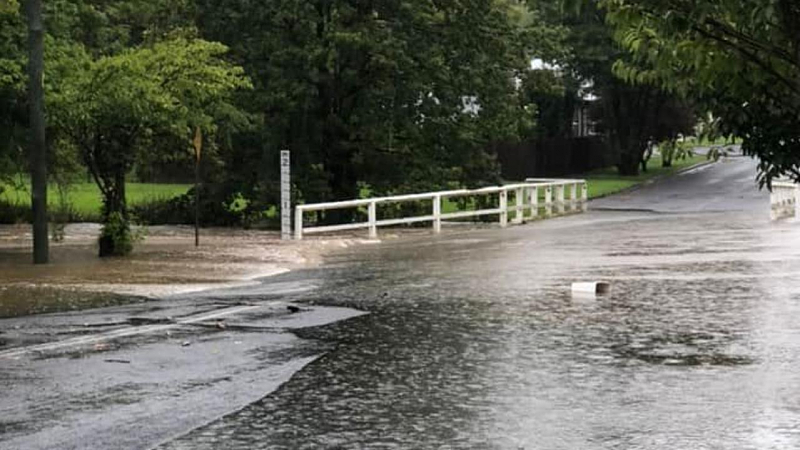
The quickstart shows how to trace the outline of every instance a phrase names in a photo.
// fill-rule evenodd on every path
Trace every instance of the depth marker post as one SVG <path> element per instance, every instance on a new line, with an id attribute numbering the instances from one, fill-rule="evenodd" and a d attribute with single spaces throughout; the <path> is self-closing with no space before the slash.
<path id="1" fill-rule="evenodd" d="M 281 174 L 281 236 L 282 240 L 287 240 L 291 239 L 291 186 L 290 163 L 290 150 L 282 150 L 280 154 Z"/>

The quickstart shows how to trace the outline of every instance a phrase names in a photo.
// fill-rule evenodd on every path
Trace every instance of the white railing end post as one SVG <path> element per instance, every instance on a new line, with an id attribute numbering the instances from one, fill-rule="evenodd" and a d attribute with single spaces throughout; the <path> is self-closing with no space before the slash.
<path id="1" fill-rule="evenodd" d="M 439 234 L 441 231 L 441 218 L 442 196 L 437 194 L 433 199 L 433 229 L 434 233 Z"/>
<path id="2" fill-rule="evenodd" d="M 584 212 L 588 210 L 588 185 L 586 181 L 584 180 L 581 184 L 581 192 L 582 190 L 580 204 L 581 202 L 581 210 Z"/>
<path id="3" fill-rule="evenodd" d="M 524 217 L 524 187 L 519 187 L 515 189 L 515 211 L 514 224 L 522 224 Z"/>
<path id="4" fill-rule="evenodd" d="M 501 227 L 506 227 L 508 223 L 508 192 L 507 188 L 502 188 L 499 192 L 499 205 L 500 213 L 499 222 Z"/>
<path id="5" fill-rule="evenodd" d="M 377 217 L 376 202 L 374 201 L 369 203 L 368 208 L 369 235 L 369 239 L 377 239 Z"/>
<path id="6" fill-rule="evenodd" d="M 793 190 L 794 200 L 794 207 L 793 212 L 795 221 L 800 221 L 800 184 L 796 184 Z"/>
<path id="7" fill-rule="evenodd" d="M 303 236 L 303 209 L 299 206 L 295 206 L 295 240 L 302 240 Z"/>
<path id="8" fill-rule="evenodd" d="M 577 209 L 577 197 L 578 185 L 577 183 L 571 182 L 570 184 L 565 186 L 565 190 L 568 191 L 568 199 L 565 192 L 565 209 L 570 210 L 568 211 L 573 211 Z"/>
<path id="9" fill-rule="evenodd" d="M 551 216 L 553 211 L 553 192 L 552 185 L 548 184 L 545 188 L 545 216 Z"/>

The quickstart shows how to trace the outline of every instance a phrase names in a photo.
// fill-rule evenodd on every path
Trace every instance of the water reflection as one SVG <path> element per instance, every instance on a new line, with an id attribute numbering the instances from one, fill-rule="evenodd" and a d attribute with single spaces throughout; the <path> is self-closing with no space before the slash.
<path id="1" fill-rule="evenodd" d="M 457 234 L 438 239 L 421 238 L 343 252 L 331 259 L 333 269 L 316 274 L 327 280 L 311 302 L 357 307 L 373 314 L 331 326 L 303 331 L 302 337 L 334 343 L 335 349 L 296 375 L 283 388 L 259 402 L 163 447 L 168 449 L 251 448 L 493 448 L 504 449 L 651 448 L 793 448 L 800 445 L 800 400 L 795 400 L 800 356 L 799 293 L 796 281 L 800 278 L 800 230 L 732 214 L 694 217 L 628 218 L 622 225 L 617 215 L 606 213 L 590 224 L 583 218 L 567 218 L 554 225 L 511 229 L 504 232 L 473 232 L 465 242 Z M 574 300 L 567 290 L 573 280 L 608 279 L 614 284 L 611 295 L 591 300 Z"/>

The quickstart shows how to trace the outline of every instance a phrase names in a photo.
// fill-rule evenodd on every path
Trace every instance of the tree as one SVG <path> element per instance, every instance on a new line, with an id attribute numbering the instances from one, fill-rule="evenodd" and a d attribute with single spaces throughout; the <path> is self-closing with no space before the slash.
<path id="1" fill-rule="evenodd" d="M 49 246 L 47 204 L 47 170 L 43 76 L 44 70 L 44 35 L 41 0 L 27 0 L 26 7 L 26 14 L 28 19 L 29 49 L 29 57 L 28 61 L 30 128 L 31 135 L 30 144 L 30 149 L 32 196 L 31 202 L 33 211 L 33 259 L 35 264 L 46 264 L 49 259 Z"/>
<path id="2" fill-rule="evenodd" d="M 51 123 L 55 132 L 74 143 L 81 153 L 84 161 L 103 196 L 103 218 L 107 228 L 100 240 L 100 256 L 126 254 L 130 249 L 129 221 L 125 191 L 125 179 L 140 153 L 148 150 L 154 137 L 171 136 L 184 145 L 178 150 L 188 152 L 194 130 L 199 127 L 207 134 L 213 135 L 217 128 L 217 120 L 238 117 L 238 110 L 229 103 L 233 92 L 250 86 L 241 69 L 220 59 L 228 49 L 221 44 L 179 37 L 92 60 L 82 46 L 67 46 L 53 70 L 58 73 L 51 86 Z"/>
<path id="3" fill-rule="evenodd" d="M 79 149 L 104 192 L 107 210 L 124 213 L 124 172 L 150 164 L 159 165 L 179 155 L 189 139 L 177 129 L 192 121 L 175 115 L 170 102 L 162 103 L 162 92 L 150 67 L 144 68 L 143 51 L 179 36 L 197 36 L 229 45 L 231 52 L 224 57 L 242 66 L 255 84 L 245 95 L 231 90 L 223 107 L 214 114 L 216 133 L 204 132 L 205 146 L 213 155 L 203 162 L 215 166 L 213 201 L 219 205 L 242 196 L 246 198 L 244 215 L 260 215 L 277 201 L 277 154 L 283 148 L 292 149 L 296 193 L 307 202 L 357 197 L 367 190 L 380 194 L 499 183 L 499 169 L 488 148 L 493 142 L 528 137 L 537 123 L 537 100 L 516 88 L 520 79 L 535 92 L 550 92 L 543 84 L 558 82 L 530 75 L 530 57 L 552 55 L 558 29 L 540 20 L 537 11 L 516 0 L 457 0 L 442 2 L 351 0 L 278 0 L 260 3 L 232 0 L 48 0 L 48 22 L 48 93 L 53 96 L 48 132 L 53 145 L 64 142 Z M 189 102 L 175 85 L 171 95 Z M 0 29 L 0 49 L 7 29 Z M 12 96 L 24 103 L 24 94 Z"/>
<path id="4" fill-rule="evenodd" d="M 455 184 L 483 184 L 497 181 L 496 166 L 485 150 L 490 141 L 516 135 L 524 112 L 513 79 L 527 67 L 521 29 L 515 18 L 519 3 L 499 0 L 480 0 L 444 2 L 337 0 L 281 0 L 253 5 L 231 0 L 198 2 L 199 27 L 205 37 L 227 43 L 255 80 L 256 90 L 248 101 L 263 123 L 260 131 L 234 137 L 237 157 L 230 160 L 251 162 L 240 170 L 228 170 L 251 199 L 278 189 L 269 189 L 269 180 L 276 180 L 277 151 L 282 148 L 292 149 L 295 179 L 301 195 L 307 201 L 355 198 L 366 184 L 374 194 L 435 188 Z M 255 168 L 273 168 L 269 174 Z"/>
<path id="5" fill-rule="evenodd" d="M 730 0 L 714 1 L 604 0 L 602 4 L 608 12 L 609 22 L 615 26 L 617 39 L 634 57 L 616 66 L 617 73 L 631 81 L 656 83 L 665 89 L 685 95 L 717 116 L 722 134 L 743 137 L 743 152 L 759 158 L 759 183 L 769 185 L 774 178 L 786 175 L 800 182 L 800 115 L 800 33 L 800 4 L 793 0 Z"/>
<path id="6" fill-rule="evenodd" d="M 0 178 L 5 182 L 25 166 L 19 150 L 26 141 L 23 127 L 28 122 L 24 99 L 26 77 L 25 70 L 26 59 L 25 52 L 25 24 L 21 15 L 18 2 L 0 2 Z"/>
<path id="7" fill-rule="evenodd" d="M 599 123 L 599 129 L 605 133 L 611 147 L 619 153 L 618 172 L 623 175 L 638 175 L 640 168 L 645 168 L 645 154 L 649 141 L 666 139 L 670 136 L 691 131 L 693 124 L 691 110 L 684 105 L 680 97 L 665 90 L 654 84 L 642 83 L 633 83 L 618 76 L 614 69 L 616 62 L 626 57 L 625 51 L 613 40 L 613 29 L 606 24 L 605 14 L 594 1 L 572 3 L 560 9 L 550 10 L 548 18 L 562 24 L 567 30 L 565 44 L 570 50 L 560 63 L 576 81 L 568 84 L 580 86 L 574 93 L 581 91 L 593 94 L 597 99 L 592 110 L 593 118 Z"/>

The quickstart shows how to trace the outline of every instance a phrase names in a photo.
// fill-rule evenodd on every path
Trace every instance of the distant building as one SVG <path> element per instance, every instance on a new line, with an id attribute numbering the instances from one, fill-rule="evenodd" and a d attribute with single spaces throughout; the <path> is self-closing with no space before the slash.
<path id="1" fill-rule="evenodd" d="M 594 85 L 590 82 L 585 82 L 581 87 L 578 94 L 580 100 L 575 109 L 573 114 L 572 129 L 572 137 L 579 137 L 595 136 L 599 134 L 597 130 L 597 121 L 593 119 L 591 111 L 598 98 L 591 90 Z"/>

